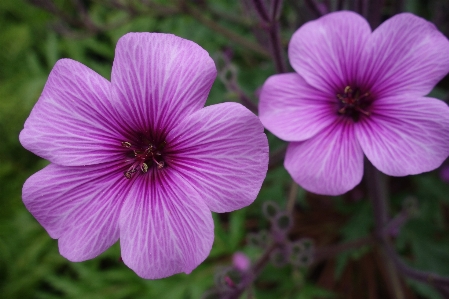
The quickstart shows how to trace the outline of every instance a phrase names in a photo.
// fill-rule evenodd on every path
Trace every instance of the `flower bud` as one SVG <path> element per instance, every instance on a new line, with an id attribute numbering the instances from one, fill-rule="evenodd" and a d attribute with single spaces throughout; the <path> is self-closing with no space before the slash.
<path id="1" fill-rule="evenodd" d="M 233 266 L 237 269 L 242 272 L 246 272 L 249 269 L 250 265 L 251 264 L 249 259 L 248 256 L 241 252 L 237 252 L 233 254 L 232 262 Z"/>

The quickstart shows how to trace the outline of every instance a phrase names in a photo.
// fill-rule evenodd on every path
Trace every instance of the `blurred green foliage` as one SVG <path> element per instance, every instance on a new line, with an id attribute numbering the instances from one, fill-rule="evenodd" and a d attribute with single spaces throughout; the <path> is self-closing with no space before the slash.
<path id="1" fill-rule="evenodd" d="M 125 33 L 135 31 L 167 32 L 195 41 L 208 51 L 218 64 L 223 51 L 233 49 L 232 62 L 237 69 L 238 83 L 251 98 L 267 77 L 275 72 L 270 59 L 262 54 L 246 48 L 234 40 L 216 32 L 190 14 L 177 13 L 172 16 L 150 13 L 127 20 L 125 12 L 101 4 L 101 1 L 86 1 L 92 20 L 98 24 L 121 24 L 99 32 L 87 33 L 79 29 L 64 35 L 53 30 L 59 21 L 55 16 L 22 0 L 1 0 L 0 5 L 0 266 L 0 297 L 5 299 L 26 298 L 82 298 L 86 299 L 117 298 L 198 298 L 214 284 L 214 275 L 222 267 L 230 264 L 234 251 L 244 251 L 254 262 L 262 251 L 245 245 L 245 237 L 248 232 L 268 228 L 268 221 L 261 216 L 262 203 L 267 200 L 277 201 L 284 208 L 291 179 L 282 166 L 271 168 L 258 198 L 250 207 L 225 215 L 214 214 L 215 227 L 215 242 L 209 258 L 189 275 L 181 274 L 155 281 L 142 280 L 121 262 L 119 243 L 113 246 L 98 258 L 80 263 L 70 263 L 58 254 L 57 240 L 52 240 L 45 231 L 26 210 L 21 201 L 21 186 L 28 177 L 48 163 L 23 149 L 17 139 L 25 120 L 40 94 L 52 67 L 58 59 L 66 57 L 79 61 L 109 79 L 116 41 Z M 413 266 L 449 276 L 449 247 L 448 224 L 449 188 L 435 172 L 392 182 L 392 212 L 398 212 L 404 199 L 412 195 L 419 203 L 419 215 L 404 226 L 396 241 L 398 251 L 413 258 Z M 332 292 L 323 289 L 307 279 L 307 272 L 290 266 L 279 269 L 270 264 L 260 277 L 265 286 L 253 288 L 257 299 L 286 298 L 304 299 L 321 298 L 341 298 Z M 340 241 L 349 241 L 369 234 L 373 224 L 369 203 L 363 198 L 356 203 L 336 199 L 338 210 L 349 219 L 339 229 Z M 222 19 L 218 24 L 237 33 L 247 41 L 255 43 L 254 35 L 249 26 L 250 18 L 235 1 L 209 1 L 213 11 L 223 12 Z M 236 94 L 226 89 L 223 83 L 216 80 L 207 104 L 238 100 Z M 357 259 L 371 249 L 363 248 L 340 255 L 337 259 L 336 278 L 342 274 L 348 261 Z M 293 19 L 292 5 L 284 9 L 286 29 L 282 34 L 287 42 L 299 20 Z M 412 287 L 421 298 L 442 298 L 431 287 L 411 281 Z M 422 1 L 407 1 L 407 8 L 417 13 L 424 10 L 426 15 L 431 14 L 429 8 L 423 9 Z M 304 211 L 308 209 L 305 191 L 300 189 L 297 203 Z M 280 148 L 285 144 L 270 134 L 270 152 Z M 69 1 L 55 1 L 71 15 Z M 445 95 L 448 89 L 441 85 L 434 94 Z M 241 24 L 236 23 L 234 12 L 239 12 Z"/>

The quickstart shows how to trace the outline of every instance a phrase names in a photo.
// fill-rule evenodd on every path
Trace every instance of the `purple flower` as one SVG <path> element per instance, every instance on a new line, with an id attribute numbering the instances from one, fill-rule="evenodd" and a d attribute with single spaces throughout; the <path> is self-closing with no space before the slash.
<path id="1" fill-rule="evenodd" d="M 289 56 L 291 64 L 296 72 L 272 76 L 265 83 L 261 93 L 259 111 L 261 120 L 265 127 L 280 138 L 289 142 L 284 165 L 295 181 L 309 191 L 322 194 L 337 195 L 350 190 L 360 182 L 363 174 L 364 154 L 377 169 L 389 175 L 402 176 L 433 170 L 438 167 L 449 154 L 449 108 L 444 102 L 424 96 L 449 72 L 449 42 L 432 24 L 411 14 L 405 13 L 394 16 L 372 32 L 366 20 L 353 12 L 336 12 L 307 23 L 295 32 L 289 44 Z"/>
<path id="2" fill-rule="evenodd" d="M 50 74 L 41 96 L 31 113 L 20 136 L 20 141 L 25 148 L 50 161 L 50 165 L 28 179 L 23 186 L 23 201 L 28 209 L 53 238 L 58 239 L 60 254 L 72 261 L 81 261 L 94 258 L 120 239 L 122 261 L 140 276 L 149 279 L 161 278 L 181 272 L 189 273 L 207 257 L 213 242 L 213 222 L 210 211 L 225 212 L 241 208 L 252 203 L 256 197 L 266 173 L 268 161 L 268 143 L 261 124 L 256 116 L 238 103 L 224 103 L 203 108 L 216 74 L 215 64 L 206 51 L 193 42 L 169 34 L 129 33 L 118 41 L 110 82 L 80 63 L 67 59 L 59 60 Z"/>
<path id="3" fill-rule="evenodd" d="M 251 263 L 250 260 L 247 255 L 241 252 L 237 252 L 233 254 L 232 259 L 232 263 L 235 268 L 242 272 L 246 272 L 250 267 Z"/>

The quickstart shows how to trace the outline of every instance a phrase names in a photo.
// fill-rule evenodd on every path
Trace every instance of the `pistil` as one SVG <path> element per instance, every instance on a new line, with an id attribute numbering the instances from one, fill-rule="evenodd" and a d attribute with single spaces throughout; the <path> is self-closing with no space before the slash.
<path id="1" fill-rule="evenodd" d="M 358 88 L 354 90 L 349 86 L 346 86 L 343 94 L 337 94 L 337 97 L 340 102 L 338 113 L 344 115 L 352 117 L 354 121 L 358 121 L 360 112 L 361 113 L 366 116 L 370 116 L 372 113 L 366 110 L 371 103 L 371 94 L 368 92 L 361 94 L 361 92 Z"/>
<path id="2" fill-rule="evenodd" d="M 165 167 L 165 163 L 162 157 L 162 151 L 166 144 L 165 141 L 156 146 L 152 143 L 146 141 L 146 145 L 136 145 L 126 141 L 121 142 L 122 147 L 132 150 L 133 161 L 132 165 L 124 173 L 125 178 L 131 179 L 140 169 L 141 173 L 147 173 L 151 165 L 156 165 L 157 169 L 161 169 Z"/>

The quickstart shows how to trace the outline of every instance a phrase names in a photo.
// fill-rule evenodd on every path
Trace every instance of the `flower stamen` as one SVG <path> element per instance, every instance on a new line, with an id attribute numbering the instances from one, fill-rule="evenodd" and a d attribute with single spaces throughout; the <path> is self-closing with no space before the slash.
<path id="1" fill-rule="evenodd" d="M 128 179 L 131 179 L 133 175 L 136 171 L 136 169 L 130 169 L 124 172 L 124 176 Z"/>
<path id="2" fill-rule="evenodd" d="M 354 121 L 358 121 L 360 117 L 360 113 L 366 116 L 370 116 L 371 112 L 366 110 L 371 103 L 371 96 L 370 92 L 366 92 L 362 94 L 361 93 L 360 89 L 357 88 L 353 90 L 350 86 L 346 86 L 343 94 L 337 94 L 336 96 L 339 101 L 339 105 L 338 114 L 345 115 L 351 117 Z"/>
<path id="3" fill-rule="evenodd" d="M 140 170 L 143 174 L 147 173 L 151 165 L 155 165 L 157 169 L 161 169 L 165 167 L 165 163 L 162 156 L 163 156 L 162 151 L 166 145 L 165 141 L 156 146 L 151 142 L 146 139 L 144 141 L 135 143 L 138 145 L 135 145 L 127 141 L 121 142 L 121 145 L 126 148 L 132 151 L 127 155 L 132 158 L 133 163 L 124 173 L 125 178 L 130 179 Z"/>

